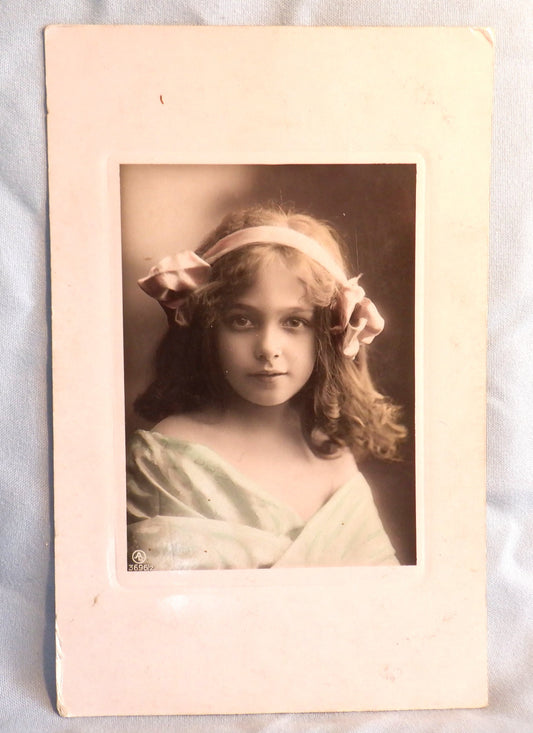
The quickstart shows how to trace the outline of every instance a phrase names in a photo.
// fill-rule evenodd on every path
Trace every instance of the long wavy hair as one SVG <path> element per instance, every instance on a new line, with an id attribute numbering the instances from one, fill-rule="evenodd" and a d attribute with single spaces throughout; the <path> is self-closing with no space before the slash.
<path id="1" fill-rule="evenodd" d="M 307 383 L 293 399 L 301 414 L 303 433 L 311 449 L 321 457 L 333 457 L 343 448 L 348 447 L 358 461 L 370 455 L 383 459 L 397 460 L 399 444 L 406 438 L 406 430 L 400 423 L 400 409 L 374 388 L 367 365 L 366 346 L 362 345 L 354 361 L 342 354 L 342 335 L 335 332 L 335 301 L 338 295 L 338 286 L 333 276 L 321 266 L 294 248 L 273 243 L 246 246 L 228 253 L 213 263 L 209 282 L 190 295 L 182 311 L 186 325 L 179 325 L 169 318 L 169 327 L 156 352 L 154 381 L 135 401 L 135 409 L 144 418 L 157 422 L 168 415 L 197 411 L 213 405 L 223 410 L 228 387 L 219 363 L 216 342 L 216 328 L 220 318 L 242 292 L 253 286 L 259 269 L 271 258 L 281 258 L 305 285 L 307 296 L 315 307 L 316 360 L 313 372 Z M 333 227 L 306 214 L 275 207 L 256 206 L 228 214 L 196 251 L 200 256 L 222 237 L 244 228 L 265 225 L 286 226 L 312 237 L 328 250 L 346 271 L 345 245 Z"/>

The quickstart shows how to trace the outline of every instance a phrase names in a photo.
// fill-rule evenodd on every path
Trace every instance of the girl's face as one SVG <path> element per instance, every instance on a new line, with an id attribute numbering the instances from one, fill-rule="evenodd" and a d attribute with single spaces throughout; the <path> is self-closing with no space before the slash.
<path id="1" fill-rule="evenodd" d="M 263 406 L 276 406 L 286 403 L 306 384 L 313 371 L 316 355 L 314 320 L 314 308 L 306 294 L 306 290 L 300 279 L 289 271 L 282 261 L 276 259 L 260 268 L 255 284 L 243 292 L 223 313 L 217 329 L 217 339 L 220 364 L 227 382 L 240 397 L 253 404 Z"/>

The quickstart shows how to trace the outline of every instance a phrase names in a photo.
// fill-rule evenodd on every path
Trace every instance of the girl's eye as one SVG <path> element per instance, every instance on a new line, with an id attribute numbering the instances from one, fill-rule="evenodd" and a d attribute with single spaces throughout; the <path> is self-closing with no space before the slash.
<path id="1" fill-rule="evenodd" d="M 232 328 L 239 330 L 245 329 L 253 327 L 253 323 L 249 317 L 241 314 L 239 314 L 230 316 L 227 320 L 228 325 Z"/>
<path id="2" fill-rule="evenodd" d="M 305 327 L 309 327 L 310 325 L 309 321 L 303 318 L 299 317 L 290 317 L 285 322 L 287 327 L 291 329 L 300 329 Z"/>

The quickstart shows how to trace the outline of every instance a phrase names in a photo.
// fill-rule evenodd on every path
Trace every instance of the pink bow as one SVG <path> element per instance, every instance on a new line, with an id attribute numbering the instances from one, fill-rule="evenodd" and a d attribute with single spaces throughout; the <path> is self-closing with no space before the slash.
<path id="1" fill-rule="evenodd" d="M 344 332 L 343 345 L 343 354 L 348 357 L 353 358 L 358 354 L 361 343 L 368 344 L 383 330 L 384 320 L 371 300 L 365 296 L 365 292 L 358 282 L 361 275 L 350 279 L 341 288 L 339 298 L 339 307 L 340 321 L 339 330 Z M 356 312 L 356 320 L 353 319 Z"/>
<path id="2" fill-rule="evenodd" d="M 158 264 L 151 268 L 147 276 L 137 281 L 139 285 L 148 295 L 154 298 L 165 308 L 178 309 L 180 304 L 186 299 L 189 294 L 209 280 L 210 265 L 189 249 L 164 258 Z"/>

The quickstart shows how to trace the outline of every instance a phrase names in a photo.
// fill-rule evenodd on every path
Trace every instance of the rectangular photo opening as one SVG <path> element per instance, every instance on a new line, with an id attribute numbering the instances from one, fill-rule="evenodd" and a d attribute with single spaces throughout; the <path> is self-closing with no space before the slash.
<path id="1" fill-rule="evenodd" d="M 415 297 L 417 168 L 415 163 L 360 163 L 352 164 L 216 165 L 120 165 L 123 294 L 124 372 L 128 512 L 125 521 L 128 571 L 416 565 Z"/>

